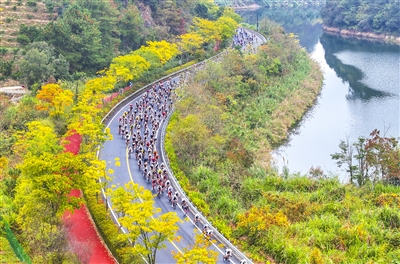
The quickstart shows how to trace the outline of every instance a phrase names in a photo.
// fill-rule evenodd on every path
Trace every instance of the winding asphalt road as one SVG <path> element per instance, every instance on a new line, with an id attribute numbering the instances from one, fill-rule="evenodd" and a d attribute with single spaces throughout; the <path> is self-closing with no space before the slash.
<path id="1" fill-rule="evenodd" d="M 135 105 L 145 91 L 142 92 L 131 98 L 117 108 L 120 110 L 114 112 L 107 120 L 105 125 L 110 128 L 113 139 L 104 143 L 103 147 L 100 151 L 100 159 L 105 160 L 109 168 L 114 170 L 114 177 L 110 185 L 123 185 L 131 181 L 143 186 L 150 191 L 152 186 L 144 178 L 142 173 L 138 168 L 136 160 L 133 154 L 130 159 L 125 142 L 118 133 L 119 116 L 120 118 L 124 111 L 128 110 L 130 104 Z M 179 229 L 176 235 L 182 238 L 178 241 L 168 241 L 166 244 L 166 249 L 160 250 L 157 254 L 156 263 L 177 263 L 172 255 L 172 251 L 181 253 L 183 248 L 187 248 L 194 244 L 196 234 L 195 229 L 201 231 L 202 223 L 197 228 L 193 222 L 193 214 L 189 213 L 188 217 L 184 217 L 184 213 L 180 207 L 177 207 L 176 211 L 178 215 L 182 219 L 182 223 L 179 223 Z M 162 213 L 171 211 L 175 211 L 171 206 L 165 193 L 165 195 L 155 199 L 155 206 L 161 208 Z M 218 252 L 218 263 L 224 263 L 222 258 L 225 251 L 226 246 L 218 241 L 208 249 Z M 265 38 L 263 39 L 257 33 L 256 37 L 255 46 L 258 46 L 265 42 Z M 241 260 L 234 254 L 229 263 L 240 263 Z M 178 80 L 184 76 L 179 74 L 172 77 L 172 80 L 178 82 L 184 80 Z M 161 144 L 161 140 L 157 140 L 157 153 L 162 153 Z M 160 155 L 160 159 L 159 163 L 163 162 L 168 164 L 163 155 Z M 161 129 L 159 129 L 156 134 L 157 139 L 161 139 Z M 117 157 L 120 162 L 120 166 L 115 166 L 115 161 Z M 116 215 L 112 212 L 114 219 L 116 219 Z M 164 125 L 161 123 L 160 128 Z"/>

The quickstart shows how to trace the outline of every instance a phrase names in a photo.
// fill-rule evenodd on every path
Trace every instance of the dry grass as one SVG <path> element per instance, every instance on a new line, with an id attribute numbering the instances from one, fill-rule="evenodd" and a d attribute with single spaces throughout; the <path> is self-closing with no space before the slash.
<path id="1" fill-rule="evenodd" d="M 275 140 L 279 142 L 285 139 L 289 130 L 294 124 L 300 120 L 308 108 L 309 108 L 313 105 L 317 95 L 322 87 L 323 77 L 320 71 L 316 62 L 312 60 L 312 68 L 310 72 L 310 77 L 302 82 L 298 89 L 294 89 L 292 93 L 283 100 L 278 107 L 272 114 L 272 128 Z"/>
<path id="2" fill-rule="evenodd" d="M 16 40 L 21 23 L 31 26 L 43 26 L 49 22 L 53 16 L 54 19 L 57 14 L 55 13 L 52 14 L 48 13 L 45 4 L 42 2 L 36 1 L 36 7 L 31 7 L 27 5 L 27 0 L 0 0 L 0 8 L 4 9 L 1 13 L 0 20 L 1 27 L 0 34 L 0 47 L 8 47 L 10 48 L 19 47 L 19 44 Z"/>

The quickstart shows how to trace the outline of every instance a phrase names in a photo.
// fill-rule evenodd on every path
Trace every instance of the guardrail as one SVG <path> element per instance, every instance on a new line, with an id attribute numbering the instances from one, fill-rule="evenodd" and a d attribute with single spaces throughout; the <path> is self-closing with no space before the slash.
<path id="1" fill-rule="evenodd" d="M 170 167 L 169 159 L 166 154 L 164 145 L 167 125 L 171 116 L 174 111 L 170 111 L 167 117 L 162 124 L 161 137 L 161 142 L 162 158 L 165 162 L 170 177 L 171 183 L 175 189 L 180 193 L 182 198 L 185 198 L 188 202 L 190 210 L 193 214 L 198 214 L 202 222 L 213 228 L 214 233 L 213 237 L 221 243 L 225 245 L 232 250 L 233 255 L 238 259 L 245 260 L 249 263 L 254 263 L 249 259 L 227 239 L 211 224 L 188 198 L 186 194 L 175 177 Z M 228 51 L 222 51 L 222 52 L 196 64 L 189 66 L 155 81 L 137 90 L 117 103 L 103 118 L 101 122 L 105 123 L 114 112 L 119 110 L 126 102 L 136 97 L 144 91 L 149 89 L 161 81 L 164 81 L 170 78 L 173 78 L 187 71 L 198 67 L 209 61 L 214 61 L 221 56 L 223 56 Z M 267 39 L 259 33 L 252 30 L 246 29 L 259 37 L 262 43 L 267 42 Z M 124 227 L 119 222 L 117 217 L 112 209 L 111 210 L 114 220 L 118 227 Z M 107 199 L 104 189 L 102 187 L 102 195 L 106 202 L 108 208 L 112 208 Z M 97 157 L 99 157 L 100 148 L 97 152 Z"/>

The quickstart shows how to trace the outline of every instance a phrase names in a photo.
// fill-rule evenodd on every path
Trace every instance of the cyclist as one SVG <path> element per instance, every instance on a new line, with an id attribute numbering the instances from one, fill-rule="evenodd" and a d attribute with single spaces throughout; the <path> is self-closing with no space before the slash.
<path id="1" fill-rule="evenodd" d="M 212 230 L 208 230 L 206 236 L 207 234 L 207 239 L 210 240 L 212 238 L 213 232 Z"/>
<path id="2" fill-rule="evenodd" d="M 172 200 L 172 195 L 173 189 L 170 185 L 168 188 L 168 193 L 167 191 L 168 198 L 171 203 Z"/>
<path id="3" fill-rule="evenodd" d="M 128 153 L 130 159 L 132 152 L 133 154 L 133 148 L 131 146 L 128 148 Z"/>
<path id="4" fill-rule="evenodd" d="M 149 170 L 147 173 L 147 177 L 146 178 L 149 183 L 150 183 L 152 175 L 152 172 Z"/>
<path id="5" fill-rule="evenodd" d="M 159 199 L 162 194 L 162 189 L 161 185 L 158 185 L 157 188 L 157 195 Z"/>
<path id="6" fill-rule="evenodd" d="M 128 134 L 126 134 L 126 146 L 128 146 L 130 142 L 130 135 Z"/>
<path id="7" fill-rule="evenodd" d="M 174 195 L 174 197 L 172 199 L 172 209 L 173 207 L 175 211 L 176 210 L 176 206 L 178 202 L 178 197 Z"/>
<path id="8" fill-rule="evenodd" d="M 182 199 L 181 204 L 181 206 L 184 212 L 184 217 L 186 217 L 188 213 L 189 209 L 189 207 L 185 199 Z"/>
<path id="9" fill-rule="evenodd" d="M 199 214 L 196 214 L 194 217 L 194 224 L 195 226 L 199 226 L 200 220 Z"/>
<path id="10" fill-rule="evenodd" d="M 226 262 L 228 262 L 232 255 L 232 253 L 231 249 L 227 248 L 229 249 L 226 249 L 225 254 L 223 257 L 223 261 Z"/>
<path id="11" fill-rule="evenodd" d="M 209 225 L 205 224 L 202 229 L 203 234 L 206 234 L 208 230 L 208 226 Z"/>
<path id="12" fill-rule="evenodd" d="M 178 191 L 175 191 L 175 195 L 177 198 L 178 201 L 180 196 L 180 195 Z"/>

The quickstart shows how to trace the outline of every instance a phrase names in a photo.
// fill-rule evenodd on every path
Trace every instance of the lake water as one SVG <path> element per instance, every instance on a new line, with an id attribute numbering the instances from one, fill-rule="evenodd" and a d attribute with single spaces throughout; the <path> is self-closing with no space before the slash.
<path id="1" fill-rule="evenodd" d="M 300 123 L 291 133 L 286 143 L 276 150 L 274 154 L 276 165 L 281 172 L 284 165 L 292 172 L 307 173 L 311 167 L 320 167 L 326 174 L 331 176 L 338 175 L 343 182 L 348 180 L 346 173 L 338 167 L 330 155 L 339 151 L 339 141 L 349 139 L 351 143 L 361 136 L 367 137 L 375 128 L 389 136 L 400 137 L 400 46 L 361 40 L 350 39 L 329 35 L 322 32 L 319 14 L 319 8 L 275 8 L 240 13 L 247 23 L 256 24 L 256 20 L 265 17 L 275 21 L 283 26 L 287 32 L 293 32 L 299 36 L 300 44 L 306 48 L 312 58 L 318 62 L 324 74 L 324 84 L 315 106 L 311 108 Z"/>

